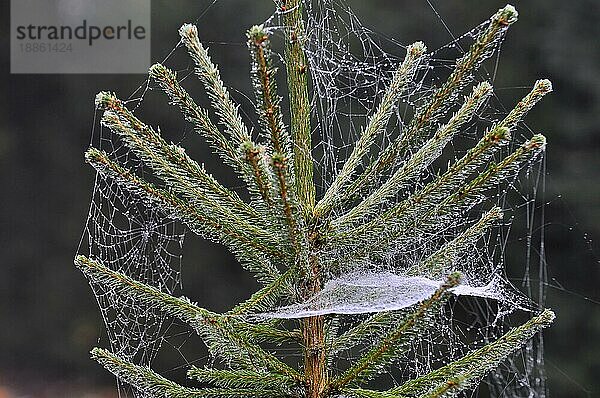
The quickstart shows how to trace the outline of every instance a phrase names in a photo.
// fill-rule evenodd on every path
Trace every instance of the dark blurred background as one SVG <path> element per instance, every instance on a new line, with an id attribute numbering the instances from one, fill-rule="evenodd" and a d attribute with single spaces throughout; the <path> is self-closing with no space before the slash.
<path id="1" fill-rule="evenodd" d="M 87 283 L 71 263 L 86 219 L 94 174 L 83 162 L 83 153 L 89 143 L 94 117 L 93 97 L 99 90 L 108 89 L 125 98 L 146 80 L 142 75 L 9 75 L 9 1 L 2 0 L 1 37 L 0 176 L 0 398 L 19 397 L 113 396 L 113 379 L 89 359 L 88 352 L 103 335 L 100 314 Z M 517 98 L 525 92 L 510 87 L 530 86 L 538 78 L 551 78 L 555 90 L 527 119 L 528 125 L 548 136 L 546 190 L 546 249 L 550 285 L 547 304 L 559 314 L 555 325 L 545 333 L 547 368 L 551 397 L 600 397 L 600 259 L 598 243 L 594 239 L 600 239 L 600 7 L 598 0 L 530 0 L 514 2 L 521 16 L 504 41 L 495 86 L 506 89 L 510 98 Z M 153 60 L 161 60 L 178 41 L 177 29 L 182 23 L 198 19 L 201 37 L 210 43 L 212 56 L 220 64 L 223 81 L 242 92 L 250 93 L 247 52 L 243 41 L 246 28 L 269 17 L 273 7 L 270 0 L 255 1 L 227 0 L 153 0 L 152 5 L 152 34 Z M 186 294 L 211 309 L 222 310 L 246 296 L 252 282 L 220 247 L 193 240 L 184 250 L 184 285 Z M 426 0 L 371 0 L 350 2 L 364 24 L 405 44 L 421 38 L 433 49 L 451 39 Z M 432 2 L 452 32 L 459 35 L 482 22 L 504 3 L 495 0 L 438 2 Z M 152 122 L 187 130 L 173 109 L 165 106 L 153 110 Z M 202 268 L 195 265 L 201 257 Z"/>

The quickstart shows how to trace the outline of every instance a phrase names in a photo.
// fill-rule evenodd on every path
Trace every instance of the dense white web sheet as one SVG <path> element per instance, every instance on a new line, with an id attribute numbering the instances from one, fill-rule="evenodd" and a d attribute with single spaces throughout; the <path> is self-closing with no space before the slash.
<path id="1" fill-rule="evenodd" d="M 285 319 L 294 319 L 318 315 L 337 314 L 363 314 L 387 311 L 395 311 L 410 307 L 431 297 L 437 289 L 445 283 L 443 280 L 434 280 L 418 276 L 405 276 L 393 274 L 388 271 L 378 273 L 349 273 L 335 279 L 329 280 L 321 291 L 306 301 L 299 304 L 282 307 L 273 312 L 256 315 L 260 318 Z M 485 298 L 507 303 L 510 308 L 519 304 L 510 300 L 505 293 L 506 289 L 498 285 L 502 282 L 497 278 L 483 286 L 473 286 L 463 283 L 448 290 L 457 296 L 468 296 Z"/>

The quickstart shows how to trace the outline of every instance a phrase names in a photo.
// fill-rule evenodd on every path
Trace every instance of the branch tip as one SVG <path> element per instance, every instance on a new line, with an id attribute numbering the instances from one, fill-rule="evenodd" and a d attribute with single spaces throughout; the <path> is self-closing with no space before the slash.
<path id="1" fill-rule="evenodd" d="M 553 91 L 553 89 L 552 82 L 548 79 L 539 79 L 541 80 L 537 80 L 535 84 L 534 89 L 538 90 L 545 94 Z"/>
<path id="2" fill-rule="evenodd" d="M 179 30 L 179 33 L 182 38 L 187 39 L 196 38 L 198 35 L 197 27 L 194 25 L 188 23 L 184 23 Z"/>
<path id="3" fill-rule="evenodd" d="M 478 97 L 487 95 L 488 94 L 492 92 L 493 88 L 493 87 L 490 82 L 486 81 L 482 81 L 484 82 L 479 83 L 473 90 L 474 95 Z"/>
<path id="4" fill-rule="evenodd" d="M 110 107 L 112 107 L 119 102 L 120 102 L 117 97 L 115 93 L 107 91 L 101 91 L 96 95 L 95 99 L 95 103 L 96 109 L 100 110 L 104 110 Z"/>
<path id="5" fill-rule="evenodd" d="M 257 46 L 261 45 L 264 41 L 268 39 L 268 35 L 265 31 L 263 25 L 253 25 L 247 32 L 247 37 L 251 40 L 253 44 Z"/>
<path id="6" fill-rule="evenodd" d="M 541 134 L 535 134 L 525 145 L 526 149 L 545 149 L 545 148 L 547 141 L 545 136 Z"/>
<path id="7" fill-rule="evenodd" d="M 168 72 L 167 68 L 163 65 L 159 63 L 154 63 L 149 69 L 149 75 L 153 78 L 158 80 L 162 80 L 161 78 Z"/>
<path id="8" fill-rule="evenodd" d="M 499 220 L 503 219 L 504 214 L 501 208 L 497 206 L 494 206 L 490 211 L 483 216 L 484 217 L 488 216 L 492 219 L 495 220 Z"/>
<path id="9" fill-rule="evenodd" d="M 549 309 L 545 309 L 541 314 L 536 317 L 536 323 L 539 323 L 543 327 L 547 327 L 551 325 L 554 321 L 556 317 L 556 315 L 553 311 Z"/>
<path id="10" fill-rule="evenodd" d="M 417 41 L 409 46 L 407 49 L 407 53 L 412 57 L 416 58 L 422 56 L 427 50 L 427 48 L 423 41 Z"/>
<path id="11" fill-rule="evenodd" d="M 516 9 L 513 5 L 507 4 L 505 7 L 500 9 L 496 15 L 494 19 L 499 23 L 503 25 L 510 25 L 518 20 L 518 13 Z"/>

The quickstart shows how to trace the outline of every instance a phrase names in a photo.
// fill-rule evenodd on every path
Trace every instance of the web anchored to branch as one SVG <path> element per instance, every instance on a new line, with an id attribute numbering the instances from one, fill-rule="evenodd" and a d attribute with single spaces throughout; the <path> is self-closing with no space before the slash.
<path id="1" fill-rule="evenodd" d="M 193 25 L 184 25 L 179 32 L 215 112 L 209 115 L 186 90 L 177 74 L 160 63 L 152 66 L 147 87 L 160 89 L 226 165 L 230 166 L 247 188 L 250 201 L 218 181 L 180 146 L 143 121 L 113 93 L 101 92 L 96 101 L 102 115 L 102 136 L 86 154 L 86 160 L 99 171 L 85 234 L 87 244 L 75 261 L 90 281 L 106 322 L 112 352 L 95 349 L 92 355 L 139 396 L 194 397 L 236 396 L 287 397 L 442 397 L 472 390 L 488 375 L 491 394 L 524 397 L 545 395 L 540 341 L 531 338 L 553 321 L 553 313 L 543 310 L 543 290 L 536 303 L 509 283 L 504 262 L 504 250 L 511 220 L 502 214 L 517 211 L 521 205 L 533 211 L 537 202 L 524 183 L 536 176 L 534 167 L 546 145 L 544 136 L 531 134 L 522 123 L 528 112 L 552 88 L 549 81 L 540 79 L 510 112 L 502 112 L 484 64 L 496 54 L 509 26 L 517 20 L 516 9 L 507 5 L 489 20 L 439 50 L 429 51 L 421 41 L 404 47 L 370 32 L 347 6 L 337 0 L 277 2 L 275 15 L 247 32 L 259 134 L 248 128 Z M 171 295 L 179 282 L 179 266 L 184 227 L 194 233 L 224 245 L 264 287 L 226 314 L 218 314 Z M 171 319 L 183 321 L 199 334 L 214 359 L 214 367 L 192 368 L 187 375 L 201 383 L 188 389 L 149 370 Z M 289 93 L 289 119 L 277 90 L 277 68 L 286 70 Z M 509 331 L 509 321 L 527 314 L 531 320 Z M 281 56 L 270 46 L 272 37 L 283 37 Z M 457 61 L 444 59 L 456 51 Z M 392 44 L 399 54 L 383 49 Z"/>
<path id="2" fill-rule="evenodd" d="M 152 207 L 136 194 L 124 189 L 102 174 L 98 174 L 95 183 L 87 222 L 79 253 L 92 258 L 101 259 L 105 265 L 166 292 L 173 292 L 180 280 L 180 265 L 184 231 L 180 225 L 161 209 Z M 149 305 L 144 305 L 134 298 L 118 295 L 109 287 L 89 280 L 102 313 L 112 350 L 123 357 L 140 364 L 149 365 L 155 357 L 161 345 L 161 339 L 167 328 L 168 321 L 166 314 Z M 142 170 L 141 164 L 126 153 L 122 147 L 103 132 L 100 137 L 96 137 L 96 145 L 107 150 L 119 161 L 129 165 L 135 170 Z"/>

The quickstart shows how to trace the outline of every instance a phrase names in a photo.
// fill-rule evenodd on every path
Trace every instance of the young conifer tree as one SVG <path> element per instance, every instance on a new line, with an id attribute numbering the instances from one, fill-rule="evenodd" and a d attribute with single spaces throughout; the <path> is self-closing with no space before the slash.
<path id="1" fill-rule="evenodd" d="M 479 381 L 555 319 L 553 312 L 546 310 L 492 342 L 426 374 L 383 390 L 372 389 L 372 380 L 410 350 L 413 342 L 431 324 L 462 276 L 454 270 L 462 255 L 502 217 L 501 209 L 493 207 L 453 238 L 443 243 L 410 272 L 414 275 L 426 275 L 444 280 L 430 297 L 402 310 L 377 312 L 342 329 L 339 314 L 310 315 L 287 321 L 251 318 L 247 315 L 272 312 L 281 305 L 304 302 L 319 293 L 339 263 L 365 259 L 373 252 L 383 252 L 400 239 L 409 239 L 416 229 L 434 231 L 446 217 L 469 217 L 470 210 L 506 179 L 514 177 L 521 167 L 545 148 L 545 137 L 537 134 L 498 161 L 491 161 L 510 140 L 510 131 L 551 88 L 549 81 L 541 79 L 505 118 L 492 126 L 466 154 L 425 184 L 412 185 L 491 95 L 492 87 L 487 81 L 474 86 L 461 104 L 459 96 L 483 61 L 491 55 L 491 48 L 517 18 L 517 12 L 510 4 L 497 12 L 460 59 L 445 82 L 433 90 L 406 125 L 401 134 L 374 157 L 369 157 L 427 51 L 420 41 L 409 46 L 402 62 L 338 174 L 321 197 L 317 199 L 313 173 L 308 61 L 303 46 L 305 37 L 301 0 L 286 0 L 285 5 L 285 62 L 289 100 L 289 127 L 285 124 L 277 88 L 269 37 L 261 25 L 247 31 L 252 64 L 251 73 L 261 131 L 257 139 L 249 132 L 199 37 L 195 26 L 185 24 L 180 30 L 182 41 L 194 62 L 195 71 L 211 101 L 218 124 L 214 123 L 180 84 L 175 73 L 159 63 L 151 67 L 150 75 L 214 151 L 246 184 L 252 200 L 248 203 L 215 179 L 179 146 L 164 140 L 160 133 L 137 118 L 112 92 L 99 93 L 95 102 L 103 114 L 102 121 L 154 174 L 153 182 L 134 173 L 102 150 L 89 148 L 85 159 L 105 177 L 183 222 L 193 233 L 223 244 L 264 287 L 223 315 L 203 308 L 183 297 L 177 298 L 104 265 L 102 259 L 78 256 L 74 262 L 91 282 L 156 308 L 188 324 L 198 334 L 216 361 L 210 366 L 189 368 L 193 388 L 176 384 L 153 371 L 98 347 L 92 350 L 92 357 L 119 379 L 149 397 L 358 397 L 381 398 L 404 397 L 447 397 L 477 387 Z M 361 346 L 358 357 L 342 369 L 331 364 L 345 352 Z M 399 200 L 398 193 L 413 185 L 419 187 Z M 460 105 L 454 114 L 446 117 L 454 102 Z M 345 253 L 338 258 L 319 255 L 323 253 Z M 299 355 L 289 355 L 294 348 Z"/>

